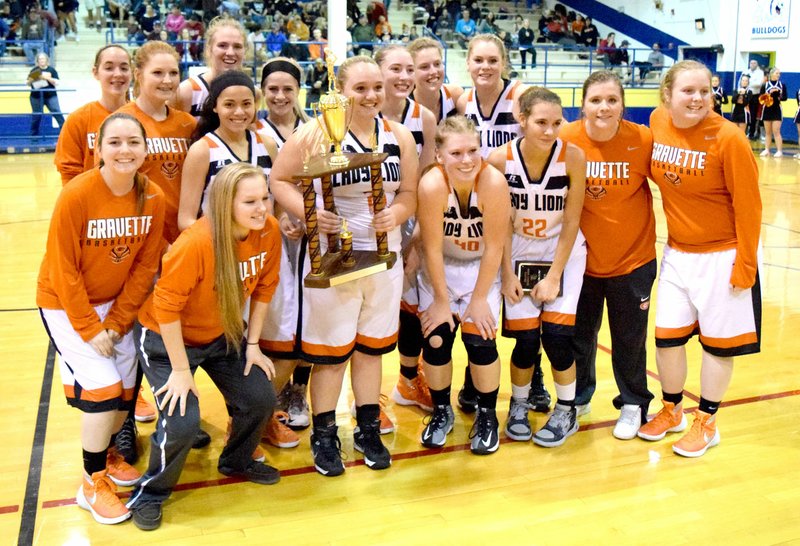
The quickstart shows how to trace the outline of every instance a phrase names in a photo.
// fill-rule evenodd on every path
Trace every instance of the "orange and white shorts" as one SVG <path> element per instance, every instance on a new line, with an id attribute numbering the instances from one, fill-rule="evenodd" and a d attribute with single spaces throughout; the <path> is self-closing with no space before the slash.
<path id="1" fill-rule="evenodd" d="M 89 343 L 84 341 L 72 326 L 65 310 L 40 309 L 46 329 L 60 356 L 59 363 L 60 371 L 68 404 L 88 413 L 94 413 L 118 410 L 127 410 L 134 399 L 137 360 L 132 332 L 128 332 L 114 347 L 114 354 L 111 358 L 99 355 Z M 114 301 L 94 307 L 101 321 L 105 319 Z"/>
<path id="2" fill-rule="evenodd" d="M 330 288 L 303 288 L 301 355 L 304 360 L 316 364 L 340 364 L 346 362 L 355 350 L 370 355 L 381 355 L 391 352 L 396 346 L 399 322 L 400 303 L 403 287 L 403 260 L 399 258 L 391 269 Z M 311 268 L 306 257 L 303 278 Z"/>
<path id="3" fill-rule="evenodd" d="M 735 249 L 706 253 L 687 253 L 665 246 L 662 259 L 658 285 L 656 312 L 656 347 L 683 346 L 696 332 L 704 349 L 712 355 L 724 357 L 756 353 L 760 351 L 761 295 L 759 276 L 751 289 L 734 291 L 729 283 L 736 254 Z"/>
<path id="4" fill-rule="evenodd" d="M 541 328 L 555 334 L 572 335 L 575 323 L 575 315 L 582 286 L 587 254 L 585 239 L 580 231 L 562 274 L 563 282 L 562 295 L 549 303 L 544 303 L 534 300 L 528 293 L 517 303 L 504 302 L 503 323 L 503 336 L 513 338 L 524 337 L 526 333 L 537 331 Z M 553 260 L 558 242 L 558 237 L 542 240 L 532 239 L 514 234 L 512 238 L 512 264 L 517 261 L 547 262 Z"/>
<path id="5" fill-rule="evenodd" d="M 469 305 L 478 275 L 481 263 L 480 259 L 466 261 L 452 259 L 445 256 L 444 261 L 445 280 L 446 281 L 451 312 L 461 320 Z M 421 266 L 418 277 L 419 281 L 419 311 L 422 312 L 432 305 L 434 300 L 434 291 L 425 266 Z M 487 295 L 487 300 L 496 324 L 499 320 L 502 299 L 500 278 L 498 274 Z M 462 335 L 469 334 L 480 336 L 480 333 L 470 320 L 461 323 Z"/>
<path id="6" fill-rule="evenodd" d="M 280 264 L 279 283 L 269 305 L 260 337 L 260 346 L 264 353 L 273 358 L 290 359 L 295 359 L 299 357 L 296 337 L 298 325 L 300 284 L 302 280 L 297 271 L 298 255 L 303 256 L 302 250 L 305 249 L 306 241 L 294 241 L 284 238 Z"/>

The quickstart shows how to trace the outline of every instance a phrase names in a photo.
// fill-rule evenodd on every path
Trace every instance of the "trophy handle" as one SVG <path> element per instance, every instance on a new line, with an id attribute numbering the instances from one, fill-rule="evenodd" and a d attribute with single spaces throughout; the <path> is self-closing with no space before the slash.
<path id="1" fill-rule="evenodd" d="M 328 132 L 326 127 L 322 119 L 321 108 L 320 110 L 319 102 L 315 102 L 310 105 L 315 119 L 323 134 L 325 138 L 329 143 L 332 139 Z"/>

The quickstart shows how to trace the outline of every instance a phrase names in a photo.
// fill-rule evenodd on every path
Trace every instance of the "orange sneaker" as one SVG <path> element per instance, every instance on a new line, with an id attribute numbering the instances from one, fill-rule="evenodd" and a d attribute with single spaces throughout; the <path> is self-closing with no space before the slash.
<path id="1" fill-rule="evenodd" d="M 297 434 L 283 423 L 288 422 L 289 416 L 286 412 L 280 411 L 276 411 L 270 419 L 268 419 L 262 432 L 262 440 L 274 446 L 281 448 L 292 448 L 299 445 L 300 440 Z"/>
<path id="2" fill-rule="evenodd" d="M 264 451 L 257 445 L 251 457 L 255 461 L 260 462 L 264 462 L 266 458 Z M 232 424 L 232 418 L 229 417 L 228 419 L 226 431 L 224 438 L 224 444 L 228 444 L 227 443 L 230 437 Z"/>
<path id="3" fill-rule="evenodd" d="M 380 393 L 379 403 L 380 411 L 379 415 L 380 423 L 380 434 L 383 435 L 391 433 L 395 431 L 395 425 L 389 416 L 386 414 L 385 409 L 388 399 L 386 395 Z M 355 418 L 357 413 L 356 409 L 355 400 L 350 407 L 352 417 Z"/>
<path id="4" fill-rule="evenodd" d="M 106 469 L 92 474 L 91 479 L 84 475 L 83 482 L 76 495 L 76 501 L 79 507 L 91 512 L 94 519 L 98 522 L 104 524 L 116 524 L 128 519 L 131 515 L 125 505 L 115 493 L 116 487 L 107 474 Z"/>
<path id="5" fill-rule="evenodd" d="M 415 405 L 428 412 L 433 412 L 433 406 L 428 385 L 423 375 L 419 374 L 415 378 L 410 380 L 401 375 L 391 394 L 392 399 L 398 404 L 406 406 Z"/>
<path id="6" fill-rule="evenodd" d="M 699 409 L 695 411 L 695 416 L 693 424 L 690 430 L 677 442 L 672 447 L 675 453 L 685 457 L 700 457 L 710 448 L 716 446 L 720 443 L 720 434 L 716 426 L 716 421 L 715 416 L 701 411 Z"/>
<path id="7" fill-rule="evenodd" d="M 155 420 L 157 416 L 157 413 L 154 407 L 146 400 L 144 398 L 142 394 L 142 389 L 140 388 L 136 400 L 134 416 L 137 422 L 149 422 Z"/>
<path id="8" fill-rule="evenodd" d="M 682 432 L 687 426 L 687 422 L 682 409 L 682 404 L 675 405 L 675 404 L 662 400 L 663 408 L 658 412 L 654 418 L 640 427 L 637 434 L 640 438 L 651 441 L 657 441 L 663 439 L 667 432 Z"/>
<path id="9" fill-rule="evenodd" d="M 122 456 L 118 451 L 116 447 L 110 447 L 107 452 L 107 472 L 108 476 L 116 485 L 123 486 L 131 486 L 136 484 L 141 478 L 141 473 L 132 466 L 126 462 Z"/>

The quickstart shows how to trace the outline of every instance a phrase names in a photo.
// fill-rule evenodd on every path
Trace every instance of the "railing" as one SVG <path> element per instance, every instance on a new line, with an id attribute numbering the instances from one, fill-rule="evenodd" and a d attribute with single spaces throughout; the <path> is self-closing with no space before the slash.
<path id="1" fill-rule="evenodd" d="M 47 120 L 59 115 L 66 115 L 68 112 L 34 112 L 17 109 L 17 113 L 0 113 L 0 151 L 14 152 L 19 151 L 29 151 L 33 152 L 46 151 L 52 151 L 58 138 L 60 128 L 53 127 Z M 16 100 L 17 104 L 23 101 L 27 104 L 31 93 L 38 93 L 42 101 L 44 92 L 53 91 L 52 89 L 34 90 L 23 84 L 0 84 L 0 100 Z M 76 88 L 58 88 L 57 92 L 61 94 L 78 92 Z M 12 94 L 17 97 L 8 97 Z"/>
<path id="2" fill-rule="evenodd" d="M 25 65 L 32 66 L 35 62 L 35 55 L 42 51 L 52 58 L 53 44 L 52 40 L 20 40 L 18 39 L 12 40 L 0 39 L 0 64 L 7 65 Z M 12 56 L 7 54 L 15 49 L 20 49 L 24 52 L 22 56 Z M 28 50 L 35 50 L 33 62 L 28 59 Z"/>

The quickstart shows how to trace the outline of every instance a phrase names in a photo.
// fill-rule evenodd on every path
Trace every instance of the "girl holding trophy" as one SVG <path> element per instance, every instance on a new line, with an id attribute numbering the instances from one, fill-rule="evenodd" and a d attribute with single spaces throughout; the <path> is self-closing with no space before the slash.
<path id="1" fill-rule="evenodd" d="M 333 203 L 338 214 L 324 208 L 320 179 L 314 180 L 316 192 L 316 226 L 321 234 L 338 234 L 345 218 L 354 251 L 377 251 L 376 237 L 387 236 L 389 251 L 399 252 L 401 240 L 400 226 L 414 213 L 416 202 L 416 182 L 418 162 L 411 133 L 400 124 L 378 117 L 385 98 L 383 76 L 376 62 L 366 56 L 354 56 L 342 63 L 336 78 L 330 77 L 332 89 L 321 101 L 327 105 L 336 103 L 333 112 L 325 110 L 315 123 L 307 123 L 292 135 L 286 143 L 272 170 L 272 185 L 277 202 L 297 218 L 306 217 L 303 196 L 294 180 L 308 165 L 311 157 L 325 152 L 323 159 L 330 166 Z M 354 431 L 354 448 L 363 453 L 366 465 L 373 469 L 389 468 L 391 456 L 380 440 L 379 401 L 381 381 L 381 356 L 392 351 L 396 345 L 402 282 L 402 264 L 400 259 L 389 269 L 330 288 L 303 288 L 302 358 L 315 364 L 311 377 L 310 391 L 314 415 L 311 448 L 316 469 L 323 475 L 334 476 L 343 473 L 335 411 L 347 362 L 352 362 L 351 375 L 356 403 L 357 425 Z M 387 207 L 373 214 L 371 175 L 369 166 L 343 172 L 335 165 L 349 160 L 337 154 L 329 155 L 331 139 L 337 151 L 369 153 L 374 151 L 389 154 L 380 166 Z M 328 55 L 329 71 L 333 72 L 333 58 Z M 310 269 L 312 260 L 306 260 L 305 271 Z M 335 80 L 344 96 L 332 86 Z"/>

